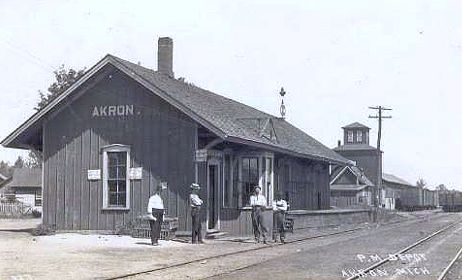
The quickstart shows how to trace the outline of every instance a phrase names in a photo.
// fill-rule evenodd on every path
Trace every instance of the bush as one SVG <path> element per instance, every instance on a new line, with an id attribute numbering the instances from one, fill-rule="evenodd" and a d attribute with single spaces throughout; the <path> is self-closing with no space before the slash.
<path id="1" fill-rule="evenodd" d="M 42 215 L 41 211 L 37 210 L 38 209 L 33 209 L 31 213 L 34 218 L 40 218 Z"/>
<path id="2" fill-rule="evenodd" d="M 32 235 L 37 236 L 53 235 L 55 234 L 55 230 L 53 227 L 41 224 L 31 231 Z"/>

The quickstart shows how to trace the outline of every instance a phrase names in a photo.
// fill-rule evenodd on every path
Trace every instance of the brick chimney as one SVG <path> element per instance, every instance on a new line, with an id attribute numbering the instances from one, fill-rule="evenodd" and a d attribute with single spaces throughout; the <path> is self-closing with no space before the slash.
<path id="1" fill-rule="evenodd" d="M 160 37 L 158 40 L 158 72 L 173 78 L 174 77 L 173 68 L 172 70 L 173 64 L 173 41 L 171 38 L 167 37 Z"/>

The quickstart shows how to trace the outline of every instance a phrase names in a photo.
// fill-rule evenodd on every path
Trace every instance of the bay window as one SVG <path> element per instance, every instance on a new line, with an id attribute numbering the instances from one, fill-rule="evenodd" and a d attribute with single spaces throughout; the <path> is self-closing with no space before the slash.
<path id="1" fill-rule="evenodd" d="M 239 179 L 236 183 L 236 189 L 239 190 L 239 207 L 245 207 L 250 205 L 250 197 L 254 192 L 255 186 L 260 186 L 262 190 L 262 194 L 266 197 L 268 206 L 272 205 L 273 195 L 273 176 L 274 163 L 273 154 L 259 153 L 248 155 L 243 155 L 238 157 Z"/>

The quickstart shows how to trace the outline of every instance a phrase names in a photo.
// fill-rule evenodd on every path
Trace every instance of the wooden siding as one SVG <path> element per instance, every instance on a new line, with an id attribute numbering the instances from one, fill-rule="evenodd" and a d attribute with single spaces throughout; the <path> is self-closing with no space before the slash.
<path id="1" fill-rule="evenodd" d="M 329 183 L 328 164 L 307 160 L 298 159 L 290 157 L 284 157 L 278 159 L 275 172 L 276 174 L 277 189 L 283 192 L 288 200 L 291 210 L 298 210 L 303 209 L 307 210 L 328 209 L 330 206 L 330 192 Z"/>
<path id="2" fill-rule="evenodd" d="M 94 229 L 99 230 L 114 230 L 125 225 L 137 216 L 145 213 L 148 199 L 161 179 L 168 182 L 168 191 L 164 193 L 167 215 L 180 217 L 180 230 L 186 229 L 188 222 L 188 204 L 189 186 L 194 180 L 194 164 L 193 159 L 197 134 L 196 124 L 187 117 L 159 98 L 151 94 L 128 77 L 118 71 L 106 69 L 104 74 L 92 88 L 86 90 L 81 97 L 73 101 L 69 100 L 62 111 L 53 113 L 43 126 L 44 134 L 44 193 L 43 222 L 59 229 L 74 230 Z M 86 174 L 89 169 L 103 169 L 101 148 L 111 144 L 123 144 L 131 147 L 130 167 L 143 167 L 143 175 L 141 180 L 130 180 L 130 210 L 103 210 L 102 180 L 89 181 Z M 134 115 L 127 115 L 92 117 L 93 106 L 116 105 L 128 105 L 134 105 Z"/>

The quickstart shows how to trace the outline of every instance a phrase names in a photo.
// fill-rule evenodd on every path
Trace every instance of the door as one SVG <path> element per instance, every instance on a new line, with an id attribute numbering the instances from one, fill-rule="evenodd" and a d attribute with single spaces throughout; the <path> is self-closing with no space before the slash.
<path id="1" fill-rule="evenodd" d="M 207 187 L 208 195 L 207 193 L 208 199 L 208 206 L 207 213 L 208 229 L 218 229 L 219 199 L 219 164 L 209 164 L 208 167 L 208 189 Z"/>

